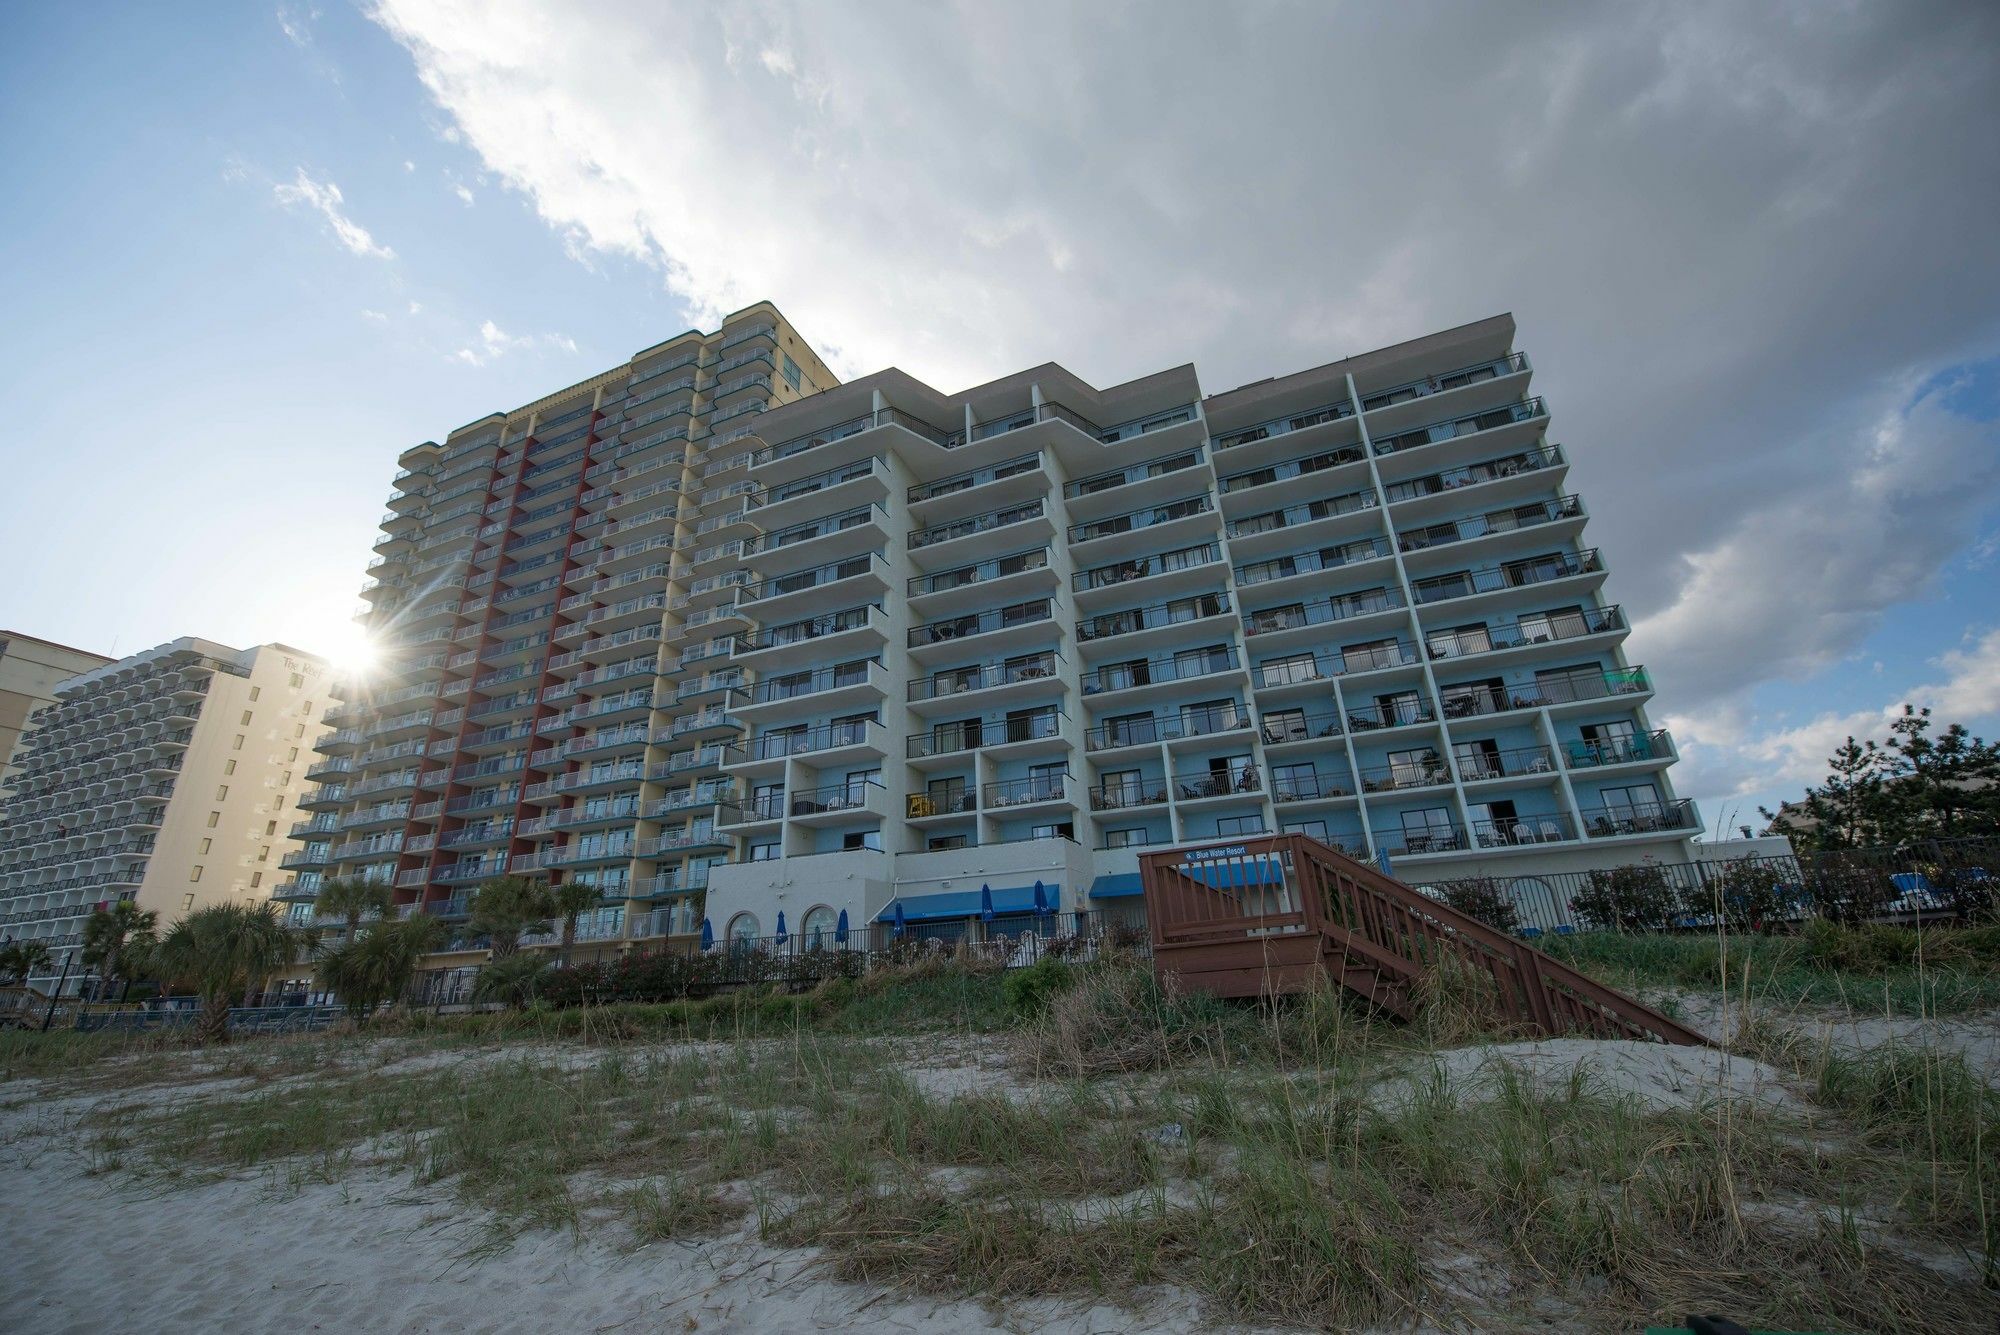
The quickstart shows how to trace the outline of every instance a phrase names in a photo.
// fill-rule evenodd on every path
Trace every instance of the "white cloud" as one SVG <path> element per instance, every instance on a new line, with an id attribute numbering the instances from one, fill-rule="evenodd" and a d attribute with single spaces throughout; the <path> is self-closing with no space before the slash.
<path id="1" fill-rule="evenodd" d="M 277 7 L 276 15 L 283 33 L 294 45 L 304 49 L 312 45 L 311 25 L 319 19 L 321 13 L 316 7 L 282 4 Z"/>
<path id="2" fill-rule="evenodd" d="M 361 313 L 364 319 L 377 323 L 387 323 L 389 318 L 386 313 L 371 309 L 363 309 Z"/>
<path id="3" fill-rule="evenodd" d="M 482 322 L 476 344 L 462 347 L 450 355 L 453 359 L 475 367 L 483 366 L 509 353 L 544 348 L 551 348 L 571 354 L 578 352 L 577 345 L 568 336 L 560 334 L 524 335 L 509 335 L 491 319 Z"/>
<path id="4" fill-rule="evenodd" d="M 288 207 L 303 205 L 319 213 L 332 229 L 339 242 L 353 254 L 369 258 L 394 259 L 394 251 L 387 246 L 378 244 L 367 230 L 348 217 L 343 210 L 344 198 L 338 186 L 329 180 L 324 182 L 315 180 L 301 166 L 293 183 L 280 183 L 274 186 L 274 195 L 280 203 Z"/>
<path id="5" fill-rule="evenodd" d="M 421 303 L 415 300 L 411 300 L 408 306 L 408 313 L 413 316 L 420 314 L 424 309 Z"/>
<path id="6" fill-rule="evenodd" d="M 405 160 L 402 165 L 406 173 L 413 173 L 416 169 L 416 164 L 410 160 Z"/>
<path id="7" fill-rule="evenodd" d="M 1193 360 L 1211 391 L 1512 309 L 1614 573 L 1610 588 L 1638 624 L 1633 653 L 1655 669 L 1665 707 L 1712 720 L 1738 713 L 1751 686 L 1812 673 L 1853 653 L 1890 607 L 1922 595 L 1992 517 L 2000 440 L 1929 385 L 1948 368 L 1995 356 L 2000 260 L 1984 221 L 2000 213 L 1988 143 L 1964 128 L 2000 119 L 2000 9 L 1746 6 L 1713 0 L 1635 10 L 1467 7 L 1446 30 L 1422 9 L 1034 6 L 683 7 L 664 19 L 652 0 L 608 0 L 557 19 L 527 0 L 497 0 L 468 22 L 458 0 L 377 0 L 372 16 L 408 49 L 452 139 L 531 205 L 580 263 L 610 254 L 652 265 L 697 323 L 771 297 L 845 376 L 894 364 L 951 390 L 1054 357 L 1099 384 Z"/>
<path id="8" fill-rule="evenodd" d="M 453 193 L 468 207 L 475 203 L 475 197 L 472 191 L 462 183 L 454 183 L 452 187 Z"/>

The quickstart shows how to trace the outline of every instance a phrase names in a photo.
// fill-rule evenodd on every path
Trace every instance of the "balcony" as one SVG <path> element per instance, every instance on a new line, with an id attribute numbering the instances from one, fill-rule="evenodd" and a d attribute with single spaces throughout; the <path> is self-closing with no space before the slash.
<path id="1" fill-rule="evenodd" d="M 1133 547 L 1157 545 L 1178 536 L 1178 531 L 1153 534 L 1149 529 L 1164 528 L 1213 515 L 1215 507 L 1212 496 L 1205 492 L 1149 507 L 1070 526 L 1066 532 L 1071 545 L 1105 544 L 1111 539 L 1128 535 L 1140 535 L 1144 540 L 1118 545 Z M 1212 529 L 1212 521 L 1199 526 Z"/>
<path id="2" fill-rule="evenodd" d="M 1125 719 L 1100 725 L 1085 731 L 1085 751 L 1094 753 L 1157 745 L 1161 743 L 1230 733 L 1248 728 L 1252 722 L 1248 712 L 1232 706 L 1226 709 L 1192 709 L 1170 716 Z"/>
<path id="3" fill-rule="evenodd" d="M 1468 487 L 1482 487 L 1491 482 L 1519 478 L 1529 485 L 1549 485 L 1540 481 L 1538 474 L 1566 467 L 1566 459 L 1559 445 L 1544 445 L 1495 458 L 1418 476 L 1386 485 L 1384 491 L 1390 505 L 1399 505 L 1434 496 L 1447 496 Z"/>
<path id="4" fill-rule="evenodd" d="M 769 569 L 769 558 L 780 552 L 788 553 L 788 560 L 816 559 L 824 563 L 861 555 L 883 544 L 890 519 L 881 506 L 873 504 L 793 525 L 744 541 L 741 550 L 747 564 L 755 557 L 758 569 Z M 699 565 L 702 554 L 696 553 L 695 561 Z"/>
<path id="5" fill-rule="evenodd" d="M 1102 444 L 1117 444 L 1200 420 L 1199 405 L 1193 403 L 1175 406 L 1107 427 L 1101 427 L 1074 411 L 1054 402 L 1043 402 L 1035 414 L 1037 421 L 1063 421 Z"/>
<path id="6" fill-rule="evenodd" d="M 1120 649 L 1146 647 L 1179 638 L 1178 628 L 1204 620 L 1231 614 L 1234 606 L 1227 594 L 1207 593 L 1171 602 L 1105 613 L 1076 622 L 1078 642 L 1086 644 L 1116 638 L 1121 640 Z"/>
<path id="7" fill-rule="evenodd" d="M 869 817 L 879 822 L 887 816 L 887 805 L 884 787 L 878 780 L 850 780 L 791 792 L 785 795 L 785 810 L 794 821 L 809 826 L 833 825 L 847 822 L 858 816 Z"/>
<path id="8" fill-rule="evenodd" d="M 1243 634 L 1260 639 L 1260 645 L 1281 642 L 1292 631 L 1362 619 L 1371 616 L 1404 610 L 1406 604 L 1400 590 L 1385 588 L 1254 611 L 1245 617 Z"/>
<path id="9" fill-rule="evenodd" d="M 982 613 L 966 615 L 912 627 L 907 633 L 908 647 L 914 652 L 974 638 L 987 637 L 973 652 L 992 652 L 1029 640 L 1043 640 L 1053 636 L 1053 601 L 1045 598 L 1005 606 Z M 999 632 L 1017 632 L 1003 637 Z"/>
<path id="10" fill-rule="evenodd" d="M 936 573 L 911 577 L 907 582 L 907 594 L 914 606 L 921 600 L 924 608 L 931 610 L 955 604 L 986 603 L 1005 594 L 1007 589 L 985 587 L 1002 581 L 1012 581 L 1015 589 L 1022 592 L 1030 585 L 1053 587 L 1054 579 L 1048 575 L 1049 548 L 1041 547 L 1014 553 Z"/>
<path id="11" fill-rule="evenodd" d="M 1365 538 L 1359 541 L 1310 552 L 1297 552 L 1236 568 L 1236 584 L 1248 586 L 1298 578 L 1381 560 L 1391 553 L 1387 538 Z"/>
<path id="12" fill-rule="evenodd" d="M 1272 802 L 1278 805 L 1292 805 L 1346 799 L 1354 796 L 1352 788 L 1339 776 L 1329 773 L 1320 773 L 1316 769 L 1310 773 L 1289 772 L 1281 775 L 1274 773 L 1272 783 Z"/>
<path id="13" fill-rule="evenodd" d="M 962 543 L 966 539 L 1008 531 L 1005 540 L 1016 543 L 1044 541 L 1053 534 L 1053 526 L 1046 520 L 1046 502 L 1039 497 L 1034 500 L 924 529 L 909 531 L 906 541 L 911 552 L 928 551 Z M 964 545 L 986 548 L 998 538 L 986 542 Z"/>
<path id="14" fill-rule="evenodd" d="M 1358 464 L 1367 457 L 1358 445 L 1340 447 L 1259 468 L 1222 476 L 1219 481 L 1220 490 L 1225 496 L 1309 477 Z"/>
<path id="15" fill-rule="evenodd" d="M 788 712 L 830 711 L 851 705 L 871 704 L 887 693 L 888 682 L 878 660 L 872 658 L 806 671 L 767 676 L 756 684 L 747 702 L 737 707 L 739 713 L 760 717 Z"/>
<path id="16" fill-rule="evenodd" d="M 1677 758 L 1670 734 L 1662 729 L 1623 737 L 1594 740 L 1573 740 L 1564 744 L 1562 750 L 1565 767 L 1572 770 L 1596 769 L 1619 766 L 1661 766 Z"/>
<path id="17" fill-rule="evenodd" d="M 1219 544 L 1209 543 L 1159 554 L 1138 556 L 1078 572 L 1072 576 L 1072 589 L 1080 594 L 1094 593 L 1138 580 L 1154 579 L 1186 572 L 1200 571 L 1221 561 L 1222 553 Z"/>
<path id="18" fill-rule="evenodd" d="M 1455 659 L 1537 645 L 1548 645 L 1591 636 L 1623 632 L 1627 627 L 1618 604 L 1605 607 L 1544 614 L 1482 628 L 1427 633 L 1425 638 L 1430 657 L 1435 660 Z"/>
<path id="19" fill-rule="evenodd" d="M 1539 673 L 1531 684 L 1510 685 L 1504 682 L 1440 685 L 1445 717 L 1453 721 L 1519 710 L 1553 708 L 1629 696 L 1649 695 L 1653 689 L 1643 666 Z"/>
<path id="20" fill-rule="evenodd" d="M 1019 486 L 1005 489 L 1023 496 L 1040 493 L 1044 485 L 1043 455 L 1039 451 L 908 488 L 906 500 L 913 508 L 951 496 L 984 488 L 1012 479 L 1021 479 Z M 994 494 L 991 499 L 1004 499 Z"/>
<path id="21" fill-rule="evenodd" d="M 1353 402 L 1344 398 L 1297 414 L 1270 419 L 1217 434 L 1213 439 L 1213 447 L 1219 451 L 1234 449 L 1324 424 L 1354 418 Z"/>
<path id="22" fill-rule="evenodd" d="M 783 729 L 766 733 L 751 740 L 747 747 L 747 757 L 751 762 L 778 760 L 793 756 L 818 756 L 818 763 L 829 763 L 837 755 L 881 754 L 884 750 L 886 732 L 874 719 L 857 719 L 809 727 Z"/>
<path id="23" fill-rule="evenodd" d="M 1166 657 L 1108 665 L 1082 675 L 1082 689 L 1085 696 L 1106 695 L 1136 696 L 1140 692 L 1160 693 L 1153 688 L 1172 687 L 1179 683 L 1240 671 L 1242 662 L 1233 647 L 1211 646 Z"/>
<path id="24" fill-rule="evenodd" d="M 1554 756 L 1546 746 L 1460 752 L 1454 757 L 1460 780 L 1468 784 L 1523 777 L 1550 776 L 1555 772 Z"/>
<path id="25" fill-rule="evenodd" d="M 1257 663 L 1255 670 L 1255 685 L 1260 692 L 1310 685 L 1337 677 L 1420 666 L 1423 660 L 1413 644 L 1402 640 L 1385 644 L 1358 647 L 1314 655 L 1295 655 Z"/>
<path id="26" fill-rule="evenodd" d="M 881 646 L 887 642 L 887 618 L 879 606 L 867 605 L 734 637 L 734 651 L 738 659 L 754 658 L 756 667 L 765 672 L 855 656 Z M 694 660 L 685 651 L 681 659 L 684 665 Z"/>
<path id="27" fill-rule="evenodd" d="M 1567 520 L 1582 521 L 1585 517 L 1581 499 L 1573 494 L 1556 499 L 1514 507 L 1398 533 L 1398 545 L 1403 552 L 1411 553 L 1510 532 L 1536 528 Z"/>
<path id="28" fill-rule="evenodd" d="M 1008 662 L 961 668 L 937 673 L 928 678 L 909 682 L 906 689 L 908 702 L 914 705 L 956 701 L 967 695 L 1010 687 L 1024 688 L 1019 694 L 1033 693 L 1045 689 L 1056 681 L 1061 657 L 1051 651 Z"/>
<path id="29" fill-rule="evenodd" d="M 1451 774 L 1442 756 L 1433 753 L 1419 760 L 1394 762 L 1388 765 L 1366 767 L 1360 770 L 1362 790 L 1369 793 L 1376 793 L 1449 786 L 1452 782 Z"/>
<path id="30" fill-rule="evenodd" d="M 889 493 L 887 469 L 879 459 L 869 456 L 801 478 L 757 488 L 747 494 L 747 505 L 768 526 L 778 524 L 790 515 L 826 505 L 838 498 L 820 495 L 841 488 L 848 488 L 841 498 L 850 496 L 880 503 Z M 807 507 L 788 504 L 809 497 L 820 497 Z M 867 482 L 850 488 L 848 484 Z"/>
<path id="31" fill-rule="evenodd" d="M 1328 498 L 1247 515 L 1227 522 L 1227 533 L 1232 542 L 1242 542 L 1247 550 L 1258 545 L 1254 540 L 1266 534 L 1276 534 L 1353 515 L 1367 515 L 1379 508 L 1379 502 L 1372 488 Z"/>
<path id="32" fill-rule="evenodd" d="M 1231 801 L 1260 800 L 1265 792 L 1262 771 L 1254 765 L 1243 765 L 1221 768 L 1213 767 L 1176 774 L 1172 777 L 1176 804 L 1204 804 Z"/>
<path id="33" fill-rule="evenodd" d="M 1199 446 L 1170 455 L 1072 481 L 1065 485 L 1063 493 L 1073 514 L 1088 507 L 1089 498 L 1118 496 L 1138 499 L 1134 489 L 1142 484 L 1172 477 L 1187 470 L 1199 468 L 1206 459 L 1206 451 Z M 1074 502 L 1086 502 L 1082 507 Z"/>
<path id="34" fill-rule="evenodd" d="M 912 735 L 906 739 L 906 756 L 913 761 L 954 755 L 973 750 L 1009 747 L 1039 749 L 1040 744 L 1060 744 L 1064 716 L 1052 707 L 998 718 L 976 718 L 934 725 L 929 732 Z"/>
<path id="35" fill-rule="evenodd" d="M 1529 587 L 1582 576 L 1604 574 L 1604 569 L 1596 548 L 1576 553 L 1552 553 L 1530 558 L 1479 567 L 1414 580 L 1411 585 L 1416 601 L 1421 605 Z"/>
<path id="36" fill-rule="evenodd" d="M 1581 813 L 1585 832 L 1590 839 L 1599 839 L 1667 833 L 1692 832 L 1698 830 L 1692 800 L 1684 799 L 1670 802 L 1582 808 Z"/>
<path id="37" fill-rule="evenodd" d="M 1544 423 L 1548 410 L 1539 396 L 1498 408 L 1452 418 L 1374 438 L 1373 443 L 1375 455 L 1387 456 L 1527 422 Z"/>
<path id="38" fill-rule="evenodd" d="M 1169 788 L 1164 780 L 1128 780 L 1105 784 L 1088 789 L 1089 805 L 1093 812 L 1130 810 L 1165 805 L 1168 800 Z"/>

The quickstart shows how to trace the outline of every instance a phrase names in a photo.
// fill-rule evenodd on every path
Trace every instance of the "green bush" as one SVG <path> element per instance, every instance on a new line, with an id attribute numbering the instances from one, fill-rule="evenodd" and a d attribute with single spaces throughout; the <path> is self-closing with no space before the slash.
<path id="1" fill-rule="evenodd" d="M 1594 927 L 1628 932 L 1661 930 L 1672 926 L 1682 912 L 1679 896 L 1660 867 L 1644 864 L 1592 871 L 1584 888 L 1572 898 L 1571 908 Z"/>
<path id="2" fill-rule="evenodd" d="M 1518 913 L 1514 898 L 1491 877 L 1472 877 L 1441 883 L 1440 889 L 1447 905 L 1502 933 L 1513 934 L 1518 926 Z"/>
<path id="3" fill-rule="evenodd" d="M 1054 958 L 1043 958 L 1027 968 L 1014 970 L 1005 975 L 1002 982 L 1003 993 L 1011 1013 L 1020 1018 L 1032 1018 L 1043 1013 L 1054 996 L 1075 986 L 1075 967 Z"/>

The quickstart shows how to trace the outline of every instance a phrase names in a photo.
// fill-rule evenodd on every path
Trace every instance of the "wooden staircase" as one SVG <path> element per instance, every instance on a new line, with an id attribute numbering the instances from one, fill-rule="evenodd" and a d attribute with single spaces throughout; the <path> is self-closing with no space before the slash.
<path id="1" fill-rule="evenodd" d="M 1708 1041 L 1691 1029 L 1517 940 L 1305 835 L 1258 837 L 1221 846 L 1153 852 L 1141 856 L 1141 874 L 1157 976 L 1188 989 L 1230 998 L 1301 992 L 1331 979 L 1397 1016 L 1413 1017 L 1419 980 L 1448 960 L 1490 981 L 1502 1015 L 1538 1036 L 1573 1033 L 1701 1046 Z"/>

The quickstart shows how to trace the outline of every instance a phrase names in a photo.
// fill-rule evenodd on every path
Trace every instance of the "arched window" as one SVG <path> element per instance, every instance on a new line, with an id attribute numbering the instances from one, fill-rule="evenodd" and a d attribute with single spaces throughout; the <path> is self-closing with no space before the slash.
<path id="1" fill-rule="evenodd" d="M 824 904 L 809 909 L 801 921 L 801 933 L 808 948 L 829 947 L 834 944 L 834 935 L 836 927 L 836 916 L 834 910 Z"/>
<path id="2" fill-rule="evenodd" d="M 732 917 L 728 925 L 727 936 L 732 948 L 737 949 L 751 949 L 762 935 L 759 921 L 754 914 L 747 912 L 740 912 Z"/>
<path id="3" fill-rule="evenodd" d="M 1573 922 L 1569 905 L 1558 896 L 1550 882 L 1539 876 L 1522 876 L 1511 881 L 1506 892 L 1513 903 L 1517 919 L 1517 928 L 1559 931 Z"/>

